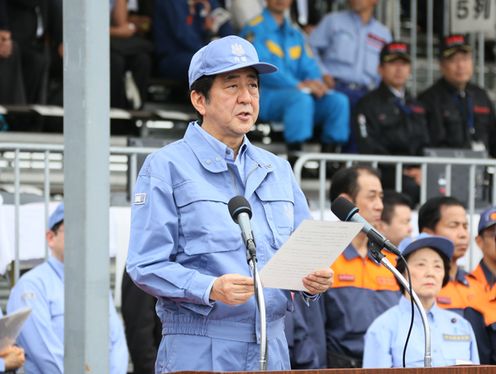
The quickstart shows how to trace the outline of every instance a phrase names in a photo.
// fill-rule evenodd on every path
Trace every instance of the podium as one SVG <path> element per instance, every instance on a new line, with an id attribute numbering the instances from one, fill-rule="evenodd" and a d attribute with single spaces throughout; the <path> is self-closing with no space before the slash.
<path id="1" fill-rule="evenodd" d="M 386 368 L 356 369 L 331 369 L 309 370 L 272 371 L 272 373 L 289 374 L 496 374 L 496 366 L 484 365 L 470 365 L 468 366 L 453 366 L 445 367 L 423 368 Z M 259 374 L 263 372 L 257 371 L 235 372 L 219 372 L 197 371 L 181 371 L 176 374 L 232 374 Z"/>

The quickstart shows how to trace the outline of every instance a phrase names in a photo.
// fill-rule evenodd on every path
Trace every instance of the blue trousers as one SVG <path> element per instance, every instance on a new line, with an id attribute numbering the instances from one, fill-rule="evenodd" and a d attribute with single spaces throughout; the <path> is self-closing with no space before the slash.
<path id="1" fill-rule="evenodd" d="M 282 121 L 284 125 L 284 136 L 286 143 L 302 143 L 312 138 L 315 124 L 322 126 L 321 142 L 325 144 L 342 144 L 348 141 L 350 133 L 349 118 L 350 112 L 348 98 L 339 92 L 331 91 L 321 98 L 317 99 L 313 95 L 303 92 L 297 88 L 276 90 L 263 87 L 261 92 L 259 117 L 263 121 Z"/>

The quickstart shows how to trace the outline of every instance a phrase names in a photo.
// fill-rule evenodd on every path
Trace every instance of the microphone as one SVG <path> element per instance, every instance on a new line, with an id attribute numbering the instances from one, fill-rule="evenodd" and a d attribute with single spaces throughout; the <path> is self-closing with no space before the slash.
<path id="1" fill-rule="evenodd" d="M 344 197 L 338 197 L 331 203 L 331 211 L 342 221 L 355 222 L 363 224 L 361 231 L 365 233 L 369 239 L 380 247 L 385 249 L 399 256 L 402 255 L 393 243 L 392 243 L 379 232 L 359 214 L 358 215 L 359 209 L 354 204 Z"/>
<path id="2" fill-rule="evenodd" d="M 248 260 L 251 258 L 256 259 L 256 247 L 252 231 L 251 226 L 250 220 L 252 216 L 251 208 L 249 202 L 242 196 L 234 196 L 228 203 L 228 208 L 231 216 L 235 223 L 237 223 L 240 227 L 243 240 L 246 247 L 248 251 L 247 255 L 249 255 Z"/>

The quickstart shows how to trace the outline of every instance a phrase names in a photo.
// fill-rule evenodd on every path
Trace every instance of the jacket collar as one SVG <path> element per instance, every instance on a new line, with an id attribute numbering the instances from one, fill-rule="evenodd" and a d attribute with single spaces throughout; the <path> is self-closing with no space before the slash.
<path id="1" fill-rule="evenodd" d="M 343 252 L 343 256 L 344 256 L 346 260 L 350 261 L 356 258 L 362 257 L 360 255 L 352 243 L 350 243 Z M 376 262 L 370 255 L 370 253 L 367 253 L 367 258 L 372 262 L 378 266 L 382 266 Z"/>
<path id="2" fill-rule="evenodd" d="M 228 170 L 227 164 L 225 160 L 226 152 L 229 147 L 209 134 L 196 122 L 191 122 L 188 127 L 184 136 L 184 141 L 188 144 L 203 168 L 213 173 L 220 173 Z M 245 134 L 242 144 L 240 148 L 240 152 L 246 152 L 246 156 L 254 162 L 269 172 L 272 172 L 274 165 L 272 165 L 269 158 L 260 150 L 251 144 Z"/>
<path id="3" fill-rule="evenodd" d="M 266 8 L 263 11 L 263 19 L 266 20 L 265 25 L 269 31 L 276 31 L 280 28 L 284 29 L 285 30 L 289 30 L 291 29 L 290 24 L 288 17 L 284 17 L 284 19 L 282 25 L 277 24 L 277 23 L 274 18 L 270 11 Z"/>
<path id="4" fill-rule="evenodd" d="M 49 256 L 48 260 L 47 261 L 50 266 L 55 272 L 59 278 L 63 281 L 64 279 L 64 263 L 59 260 L 53 256 Z"/>
<path id="5" fill-rule="evenodd" d="M 401 296 L 399 303 L 399 308 L 403 315 L 410 316 L 411 312 L 411 301 L 403 295 Z M 428 310 L 426 310 L 426 314 L 429 316 L 432 321 L 434 321 L 438 318 L 445 318 L 444 316 L 440 315 L 442 312 L 435 302 L 434 302 L 433 306 Z M 414 307 L 414 315 L 416 321 L 421 321 L 421 317 L 417 307 Z"/>

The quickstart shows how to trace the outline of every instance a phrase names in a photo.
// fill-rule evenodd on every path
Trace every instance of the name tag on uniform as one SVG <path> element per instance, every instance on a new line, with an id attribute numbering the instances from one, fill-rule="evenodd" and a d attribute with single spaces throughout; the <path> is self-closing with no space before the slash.
<path id="1" fill-rule="evenodd" d="M 376 278 L 377 284 L 385 286 L 385 285 L 389 285 L 390 286 L 396 284 L 396 282 L 395 278 L 391 276 L 392 277 L 381 276 L 377 276 Z"/>
<path id="2" fill-rule="evenodd" d="M 470 335 L 466 334 L 467 335 L 459 335 L 443 334 L 443 339 L 447 341 L 461 341 L 465 342 L 466 341 L 470 341 Z"/>
<path id="3" fill-rule="evenodd" d="M 353 282 L 355 280 L 355 276 L 352 274 L 340 274 L 339 273 L 338 278 L 340 281 L 344 281 Z"/>

